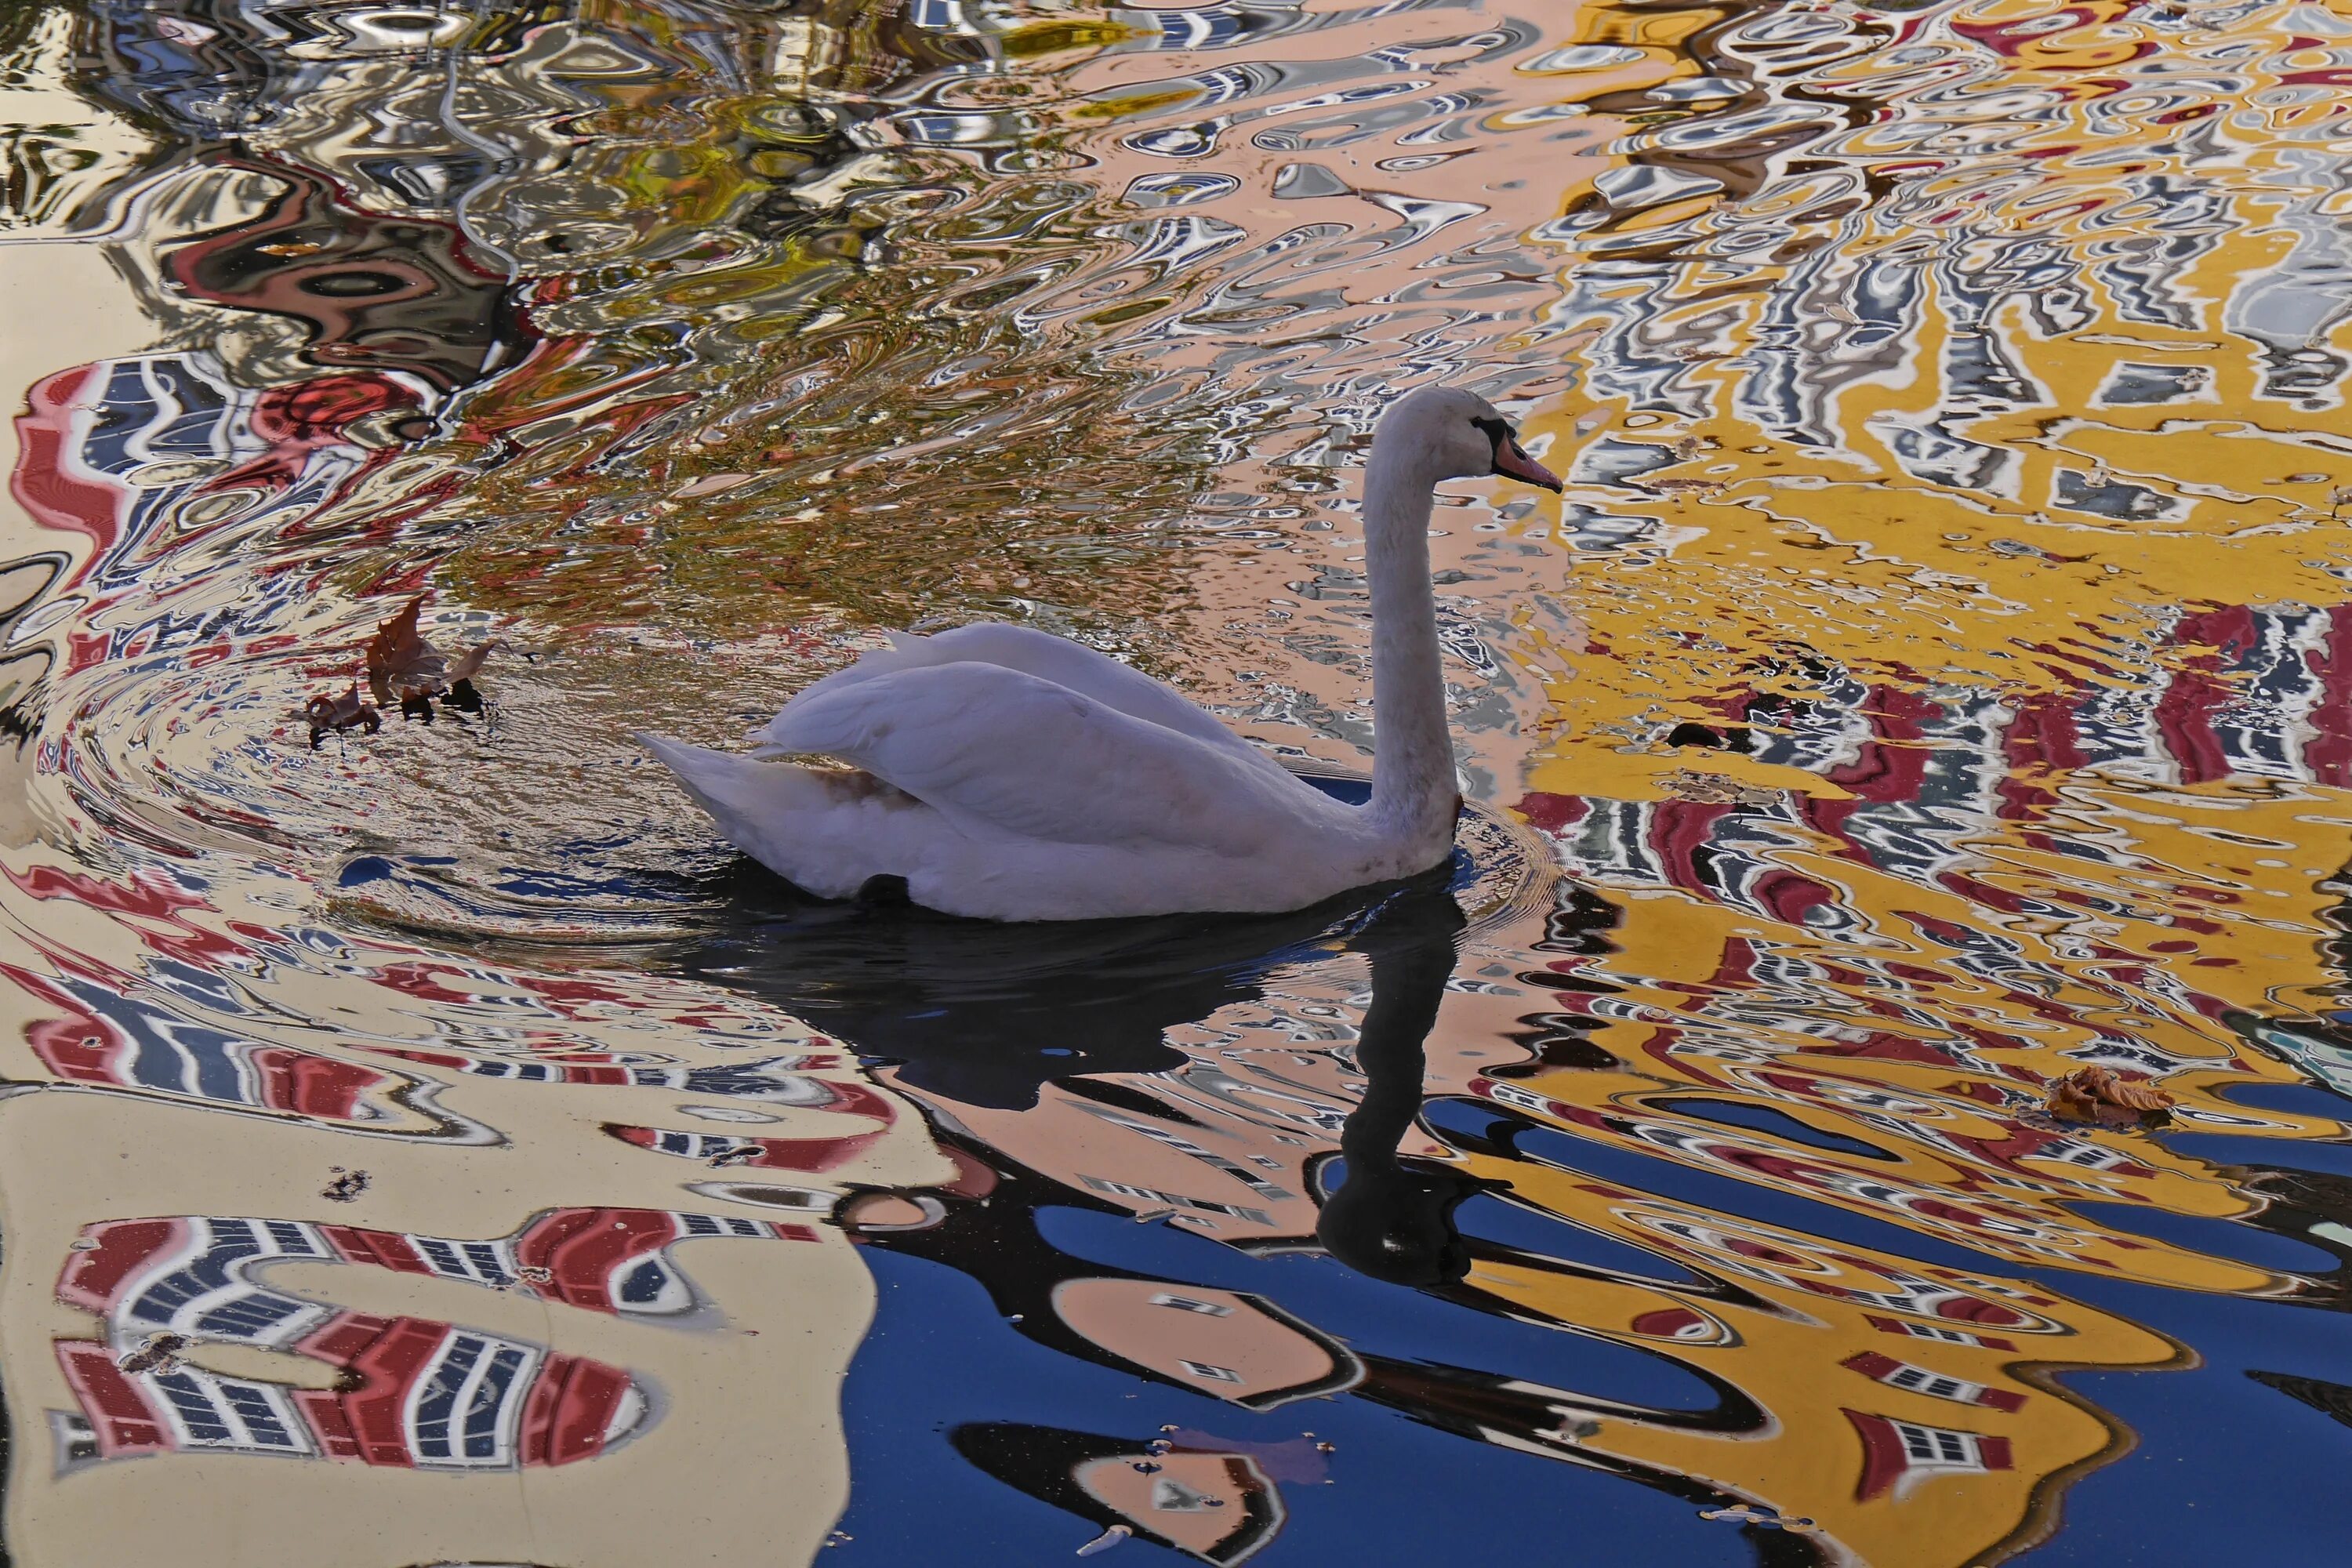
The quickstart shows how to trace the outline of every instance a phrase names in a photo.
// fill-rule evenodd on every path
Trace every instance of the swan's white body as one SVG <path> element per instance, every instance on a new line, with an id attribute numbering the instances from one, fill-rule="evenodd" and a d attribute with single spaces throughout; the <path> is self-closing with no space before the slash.
<path id="1" fill-rule="evenodd" d="M 1437 481 L 1500 470 L 1539 483 L 1559 483 L 1519 450 L 1490 406 L 1468 394 L 1436 388 L 1403 398 L 1381 423 L 1369 468 L 1365 510 L 1373 616 L 1376 776 L 1370 804 L 1349 806 L 1288 773 L 1176 691 L 1092 649 L 1027 627 L 982 623 L 929 637 L 905 636 L 801 691 L 760 732 L 756 755 L 723 753 L 653 736 L 640 737 L 736 846 L 804 889 L 824 897 L 851 897 L 877 878 L 903 878 L 911 901 L 948 913 L 1003 921 L 1099 919 L 1196 910 L 1274 911 L 1302 908 L 1350 889 L 1427 870 L 1449 854 L 1458 804 L 1427 563 L 1427 524 Z M 788 755 L 830 756 L 849 767 L 815 770 L 766 759 Z"/>

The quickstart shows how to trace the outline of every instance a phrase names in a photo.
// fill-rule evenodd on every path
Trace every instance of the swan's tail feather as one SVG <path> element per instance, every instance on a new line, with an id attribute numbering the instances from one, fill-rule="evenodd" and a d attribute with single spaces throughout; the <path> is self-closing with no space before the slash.
<path id="1" fill-rule="evenodd" d="M 728 755 L 679 742 L 648 731 L 636 731 L 631 736 L 670 772 L 701 808 L 719 819 L 727 803 Z"/>
<path id="2" fill-rule="evenodd" d="M 661 763 L 727 838 L 740 849 L 806 890 L 823 897 L 847 897 L 874 874 L 892 868 L 874 865 L 854 836 L 845 840 L 840 819 L 841 799 L 824 777 L 797 766 L 708 749 L 640 731 L 634 737 Z"/>
<path id="3" fill-rule="evenodd" d="M 782 814 L 823 807 L 827 802 L 822 784 L 802 770 L 738 754 L 719 752 L 639 731 L 634 736 L 675 776 L 682 787 L 738 846 L 766 860 L 776 818 Z"/>

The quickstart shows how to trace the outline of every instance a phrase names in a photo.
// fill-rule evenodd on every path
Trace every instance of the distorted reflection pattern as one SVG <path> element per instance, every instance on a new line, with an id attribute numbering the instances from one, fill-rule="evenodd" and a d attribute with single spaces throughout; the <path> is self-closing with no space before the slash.
<path id="1" fill-rule="evenodd" d="M 573 1209 L 537 1216 L 514 1235 L 472 1242 L 289 1221 L 197 1217 L 108 1223 L 87 1227 L 57 1286 L 58 1300 L 100 1316 L 107 1339 L 58 1341 L 58 1356 L 82 1415 L 52 1416 L 66 1463 L 173 1448 L 270 1453 L 404 1467 L 498 1468 L 575 1462 L 601 1454 L 650 1420 L 645 1391 L 622 1370 L 442 1322 L 403 1317 L 388 1321 L 275 1292 L 254 1281 L 257 1268 L 283 1258 L 349 1262 L 506 1289 L 521 1289 L 599 1312 L 661 1315 L 674 1321 L 697 1308 L 697 1291 L 664 1250 L 676 1238 L 715 1236 L 815 1240 L 810 1227 L 698 1214 Z M 219 1377 L 176 1361 L 176 1351 L 212 1343 L 243 1344 L 320 1360 L 341 1374 L 331 1391 Z"/>
<path id="2" fill-rule="evenodd" d="M 1081 1552 L 1214 1563 L 1596 1560 L 1916 1567 L 2322 1556 L 2348 1411 L 2352 1048 L 2352 576 L 2342 16 L 2303 0 L 1313 5 L 1293 0 L 633 0 L 419 7 L 323 0 L 42 0 L 0 11 L 0 271 L 13 287 L 8 542 L 0 563 L 0 1369 L 9 1412 L 8 1560 L 271 1564 L 1039 1562 Z M 1343 798 L 1370 736 L 1357 468 L 1387 399 L 1444 378 L 1504 400 L 1568 488 L 1554 503 L 1458 486 L 1430 540 L 1466 805 L 1450 868 L 1288 916 L 1023 930 L 804 898 L 730 855 L 625 737 L 646 728 L 729 745 L 787 692 L 898 630 L 1000 617 L 1071 634 L 1168 677 Z M 415 597 L 436 647 L 489 647 L 474 703 L 360 705 L 370 635 Z M 2051 1085 L 2087 1067 L 2164 1089 L 2167 1113 L 2070 1119 Z"/>

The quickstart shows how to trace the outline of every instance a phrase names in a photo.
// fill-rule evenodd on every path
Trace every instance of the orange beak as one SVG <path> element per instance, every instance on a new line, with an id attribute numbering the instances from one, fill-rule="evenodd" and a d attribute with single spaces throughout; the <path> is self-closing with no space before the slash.
<path id="1" fill-rule="evenodd" d="M 1495 473 L 1557 492 L 1563 490 L 1562 481 L 1549 470 L 1531 458 L 1513 437 L 1507 437 L 1496 444 Z"/>

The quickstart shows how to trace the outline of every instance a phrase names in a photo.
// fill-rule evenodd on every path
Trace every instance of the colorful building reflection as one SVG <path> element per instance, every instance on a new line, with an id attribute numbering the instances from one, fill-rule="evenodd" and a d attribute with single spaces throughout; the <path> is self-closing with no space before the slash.
<path id="1" fill-rule="evenodd" d="M 598 1312 L 656 1319 L 690 1317 L 702 1303 L 691 1281 L 667 1256 L 673 1242 L 704 1237 L 814 1241 L 807 1226 L 688 1213 L 578 1209 L 544 1214 L 509 1236 L 473 1242 L 298 1221 L 196 1217 L 107 1222 L 87 1227 L 56 1285 L 58 1300 L 100 1319 L 103 1339 L 58 1341 L 57 1356 L 80 1412 L 52 1414 L 60 1468 L 162 1452 L 240 1452 L 422 1468 L 508 1469 L 590 1460 L 627 1440 L 656 1415 L 648 1390 L 624 1370 L 532 1343 L 435 1321 L 356 1312 L 271 1289 L 256 1277 L 271 1265 L 298 1261 L 353 1264 L 528 1294 Z M 335 1369 L 331 1389 L 223 1375 L 182 1360 L 219 1343 L 302 1357 Z"/>

